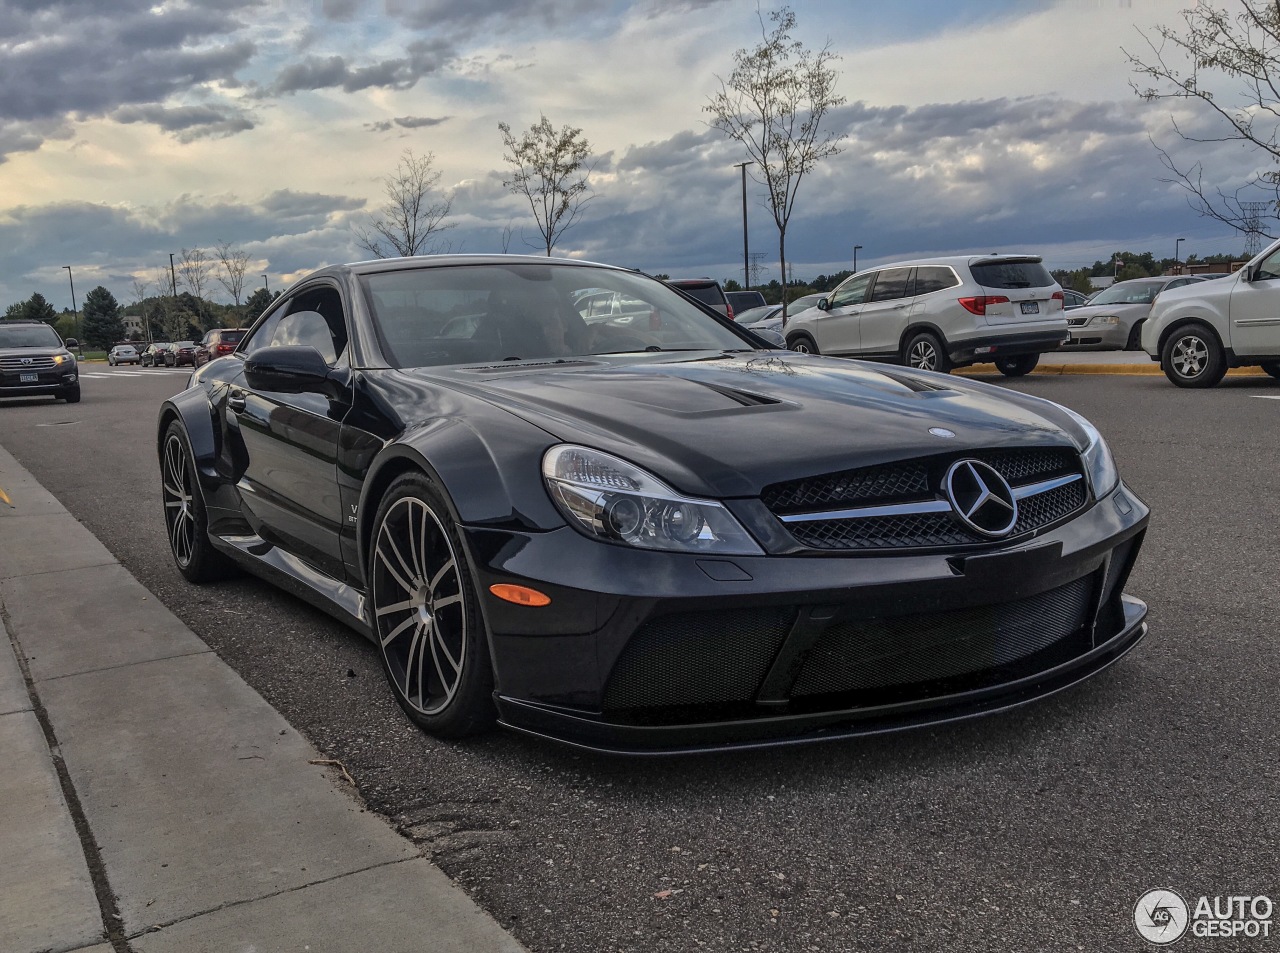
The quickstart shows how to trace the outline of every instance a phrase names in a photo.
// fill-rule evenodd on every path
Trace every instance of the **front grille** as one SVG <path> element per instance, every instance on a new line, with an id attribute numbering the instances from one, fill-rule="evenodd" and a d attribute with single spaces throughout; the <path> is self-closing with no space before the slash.
<path id="1" fill-rule="evenodd" d="M 43 356 L 29 358 L 13 357 L 0 357 L 0 370 L 25 372 L 54 369 L 57 365 L 52 357 Z M 32 363 L 22 363 L 28 360 Z"/>
<path id="2" fill-rule="evenodd" d="M 936 682 L 1009 666 L 1082 632 L 1088 619 L 1094 581 L 1090 575 L 1053 590 L 1014 602 L 939 613 L 850 621 L 833 625 L 818 639 L 791 691 L 793 697 L 882 689 Z"/>
<path id="3" fill-rule="evenodd" d="M 608 710 L 653 708 L 753 700 L 797 613 L 789 607 L 679 613 L 660 617 L 645 624 L 628 643 L 614 667 L 604 694 L 603 707 Z"/>
<path id="4" fill-rule="evenodd" d="M 986 450 L 926 458 L 830 474 L 766 487 L 762 494 L 763 501 L 778 517 L 850 508 L 915 503 L 943 499 L 942 480 L 947 469 L 957 458 L 971 457 L 990 464 L 1015 488 L 1064 476 L 1084 476 L 1078 455 L 1072 448 L 1029 448 L 1013 450 Z M 904 515 L 836 518 L 789 522 L 783 524 L 800 545 L 816 550 L 876 551 L 972 545 L 991 541 L 972 530 L 949 511 L 934 513 L 909 513 Z M 1075 513 L 1088 502 L 1084 478 L 1070 484 L 1019 500 L 1019 519 L 1009 538 L 1037 531 Z"/>
<path id="5" fill-rule="evenodd" d="M 1068 317 L 1067 320 L 1069 326 L 1078 327 L 1086 325 L 1089 319 L 1088 317 Z"/>

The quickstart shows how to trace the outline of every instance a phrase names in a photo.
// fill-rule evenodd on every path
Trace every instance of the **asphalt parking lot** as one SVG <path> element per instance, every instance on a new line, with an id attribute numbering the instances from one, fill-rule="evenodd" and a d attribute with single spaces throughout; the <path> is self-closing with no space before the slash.
<path id="1" fill-rule="evenodd" d="M 1085 686 L 1017 712 L 941 729 L 812 747 L 658 761 L 593 758 L 502 733 L 460 746 L 429 740 L 406 722 L 386 690 L 373 646 L 320 613 L 250 577 L 196 589 L 173 570 L 163 530 L 154 444 L 155 407 L 185 383 L 185 373 L 86 369 L 82 404 L 0 401 L 0 442 L 104 542 L 117 558 L 327 756 L 343 761 L 370 807 L 388 816 L 535 953 L 680 950 L 1135 950 L 1147 948 L 1132 929 L 1132 905 L 1149 888 L 1172 887 L 1184 895 L 1280 895 L 1275 859 L 1280 849 L 1280 743 L 1273 697 L 1280 670 L 1274 643 L 1280 515 L 1280 381 L 1236 377 L 1209 391 L 1181 391 L 1158 376 L 1041 376 L 992 382 L 1062 402 L 1091 418 L 1109 439 L 1127 483 L 1153 507 L 1151 528 L 1129 591 L 1150 602 L 1151 635 L 1131 656 Z M 1187 936 L 1179 948 L 1216 950 L 1252 948 Z"/>

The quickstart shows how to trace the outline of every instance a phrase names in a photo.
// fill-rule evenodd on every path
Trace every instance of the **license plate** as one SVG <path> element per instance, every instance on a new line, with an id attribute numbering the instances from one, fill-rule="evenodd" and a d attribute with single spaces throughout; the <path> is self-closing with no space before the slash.
<path id="1" fill-rule="evenodd" d="M 30 372 L 28 373 L 20 373 L 19 378 L 19 383 L 37 383 L 39 379 L 38 373 Z"/>
<path id="2" fill-rule="evenodd" d="M 1037 301 L 1023 301 L 1021 304 L 1021 314 L 1039 314 L 1039 306 Z"/>

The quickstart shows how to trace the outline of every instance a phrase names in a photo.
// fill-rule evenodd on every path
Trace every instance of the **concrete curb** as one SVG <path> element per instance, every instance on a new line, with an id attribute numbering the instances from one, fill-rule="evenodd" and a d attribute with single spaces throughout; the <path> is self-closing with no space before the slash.
<path id="1" fill-rule="evenodd" d="M 1147 364 L 1104 364 L 1098 363 L 1040 364 L 1031 373 L 1035 375 L 1122 375 L 1164 377 L 1159 365 L 1154 362 Z M 975 364 L 953 371 L 961 376 L 981 376 L 990 375 L 1003 376 L 994 364 Z M 1267 377 L 1266 373 L 1257 367 L 1242 367 L 1228 370 L 1227 377 Z"/>
<path id="2" fill-rule="evenodd" d="M 0 784 L 0 949 L 8 953 L 88 949 L 105 953 L 192 953 L 237 950 L 375 950 L 379 953 L 522 953 L 523 947 L 382 819 L 364 809 L 352 791 L 315 762 L 319 753 L 144 587 L 1 446 L 0 567 L 0 616 L 11 650 L 0 647 L 0 755 L 7 767 Z"/>

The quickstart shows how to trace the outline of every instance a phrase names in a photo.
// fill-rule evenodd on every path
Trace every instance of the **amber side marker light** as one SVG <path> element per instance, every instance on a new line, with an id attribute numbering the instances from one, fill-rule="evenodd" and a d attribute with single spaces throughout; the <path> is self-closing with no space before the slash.
<path id="1" fill-rule="evenodd" d="M 551 601 L 550 597 L 545 594 L 533 589 L 521 586 L 508 584 L 495 584 L 489 587 L 491 593 L 501 599 L 521 606 L 538 607 L 549 605 Z"/>

